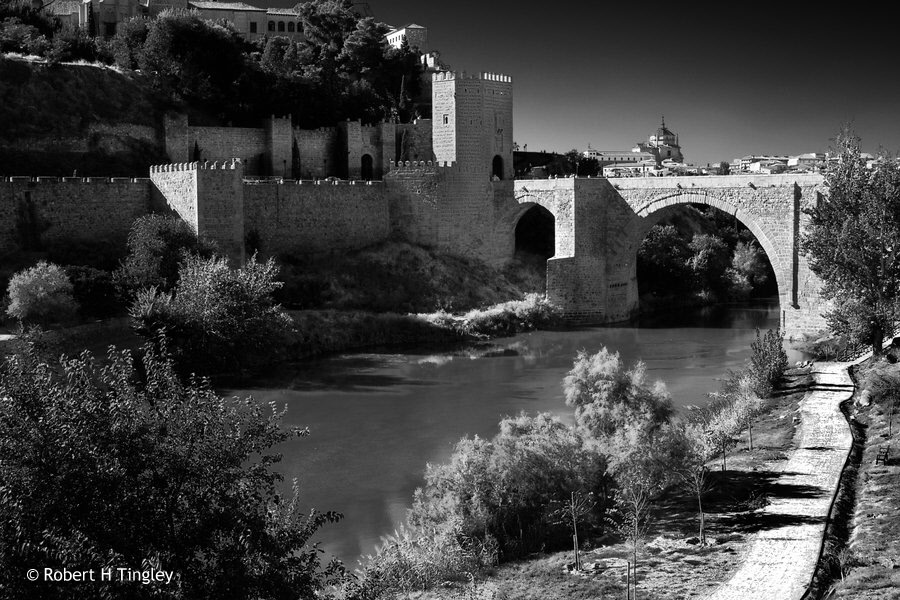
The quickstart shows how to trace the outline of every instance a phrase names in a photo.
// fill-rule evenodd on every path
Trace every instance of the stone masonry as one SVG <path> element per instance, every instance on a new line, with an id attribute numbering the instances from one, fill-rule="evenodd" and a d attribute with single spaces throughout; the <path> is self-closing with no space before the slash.
<path id="1" fill-rule="evenodd" d="M 638 306 L 638 283 L 636 277 L 637 250 L 650 227 L 682 205 L 692 203 L 713 206 L 734 216 L 752 231 L 769 259 L 776 276 L 782 313 L 780 326 L 792 337 L 820 331 L 825 325 L 822 313 L 826 307 L 819 293 L 821 282 L 811 271 L 799 248 L 800 235 L 808 219 L 802 210 L 817 202 L 825 190 L 822 177 L 818 175 L 741 175 L 736 176 L 600 179 L 574 179 L 516 181 L 515 196 L 498 231 L 498 243 L 505 243 L 506 252 L 513 246 L 515 226 L 521 216 L 536 204 L 542 206 L 555 216 L 556 254 L 548 262 L 548 295 L 560 304 L 570 319 L 598 323 L 623 321 L 634 315 Z"/>

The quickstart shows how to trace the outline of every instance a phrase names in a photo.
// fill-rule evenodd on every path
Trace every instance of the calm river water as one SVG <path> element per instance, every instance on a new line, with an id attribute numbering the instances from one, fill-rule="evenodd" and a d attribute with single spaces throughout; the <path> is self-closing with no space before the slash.
<path id="1" fill-rule="evenodd" d="M 358 353 L 299 363 L 254 388 L 228 390 L 229 394 L 246 395 L 288 406 L 287 423 L 309 427 L 312 435 L 285 445 L 281 469 L 288 483 L 294 476 L 300 479 L 303 505 L 345 513 L 343 522 L 323 528 L 320 538 L 327 553 L 337 555 L 353 568 L 358 557 L 372 552 L 381 538 L 403 521 L 415 488 L 422 484 L 425 463 L 445 461 L 461 436 L 477 434 L 488 438 L 496 433 L 499 419 L 520 412 L 549 411 L 570 420 L 573 412 L 564 404 L 561 382 L 579 348 L 595 353 L 603 346 L 619 351 L 629 363 L 639 359 L 646 362 L 650 378 L 665 381 L 676 405 L 703 403 L 728 368 L 740 368 L 748 357 L 755 330 L 778 326 L 778 301 L 689 311 L 674 316 L 644 320 L 635 326 L 592 328 L 561 332 L 535 332 L 454 351 L 411 350 Z M 802 358 L 798 352 L 788 352 L 791 363 Z"/>

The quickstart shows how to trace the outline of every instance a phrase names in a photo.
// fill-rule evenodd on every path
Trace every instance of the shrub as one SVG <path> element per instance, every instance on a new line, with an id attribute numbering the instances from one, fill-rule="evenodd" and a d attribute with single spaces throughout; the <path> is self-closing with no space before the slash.
<path id="1" fill-rule="evenodd" d="M 361 579 L 345 587 L 343 594 L 346 599 L 359 600 L 381 598 L 393 593 L 406 593 L 428 589 L 448 581 L 465 582 L 475 574 L 483 572 L 496 564 L 496 551 L 495 544 L 466 537 L 458 518 L 438 527 L 425 531 L 404 526 L 393 534 L 384 538 L 376 554 L 366 557 Z"/>
<path id="2" fill-rule="evenodd" d="M 114 315 L 121 307 L 111 273 L 90 267 L 69 265 L 65 267 L 65 271 L 73 286 L 73 295 L 75 300 L 80 307 L 80 312 L 84 316 L 103 318 Z"/>
<path id="3" fill-rule="evenodd" d="M 0 513 L 0 599 L 108 597 L 96 583 L 28 582 L 23 573 L 35 565 L 50 568 L 115 566 L 173 571 L 178 579 L 170 585 L 121 584 L 109 597 L 181 599 L 186 598 L 311 598 L 342 578 L 343 569 L 335 562 L 321 569 L 319 548 L 309 540 L 322 525 L 340 518 L 335 512 L 302 511 L 296 488 L 285 496 L 278 490 L 281 478 L 271 467 L 281 458 L 272 448 L 306 434 L 305 430 L 280 428 L 283 413 L 248 398 L 219 398 L 207 383 L 193 378 L 187 385 L 178 379 L 160 341 L 161 352 L 148 345 L 139 364 L 127 352 L 109 351 L 108 366 L 100 368 L 88 353 L 50 366 L 29 353 L 5 359 L 0 365 L 0 476 L 3 491 Z"/>
<path id="4" fill-rule="evenodd" d="M 646 420 L 652 426 L 660 425 L 668 421 L 672 413 L 671 399 L 664 384 L 658 381 L 651 385 L 647 380 L 645 363 L 638 362 L 629 369 L 621 359 L 618 352 L 610 353 L 605 347 L 592 355 L 583 350 L 579 352 L 572 368 L 563 381 L 566 404 L 575 408 L 576 423 L 593 437 L 603 440 L 618 432 L 633 426 L 643 427 Z"/>
<path id="5" fill-rule="evenodd" d="M 8 292 L 10 303 L 7 309 L 7 314 L 23 323 L 39 323 L 64 322 L 73 317 L 78 308 L 73 296 L 73 287 L 62 268 L 57 265 L 41 261 L 35 266 L 15 274 L 9 283 Z"/>
<path id="6" fill-rule="evenodd" d="M 464 316 L 463 331 L 468 334 L 496 336 L 513 335 L 520 332 L 553 325 L 559 321 L 559 310 L 542 294 L 527 294 L 524 300 L 507 302 L 481 310 L 472 310 Z"/>
<path id="7" fill-rule="evenodd" d="M 163 291 L 167 291 L 173 288 L 178 280 L 179 264 L 188 253 L 208 257 L 212 255 L 212 247 L 198 238 L 196 234 L 187 223 L 175 217 L 152 214 L 137 219 L 133 224 L 128 236 L 128 254 L 116 274 L 116 281 L 125 292 L 132 294 L 143 288 L 156 287 Z"/>
<path id="8" fill-rule="evenodd" d="M 273 293 L 281 284 L 276 280 L 278 269 L 272 258 L 262 264 L 252 257 L 243 268 L 231 269 L 224 258 L 216 257 L 206 259 L 192 255 L 186 259 L 179 272 L 179 279 L 172 293 L 159 292 L 154 287 L 140 292 L 129 311 L 139 333 L 152 338 L 166 330 L 171 336 L 174 349 L 185 366 L 193 366 L 203 369 L 240 369 L 244 366 L 269 359 L 285 348 L 286 337 L 292 329 L 292 321 L 273 300 Z"/>
<path id="9" fill-rule="evenodd" d="M 788 366 L 787 354 L 783 343 L 784 337 L 780 329 L 769 330 L 761 337 L 759 329 L 756 329 L 756 339 L 751 345 L 751 352 L 749 374 L 752 382 L 751 386 L 755 394 L 762 398 L 770 397 L 775 388 L 781 381 Z"/>
<path id="10" fill-rule="evenodd" d="M 417 490 L 409 519 L 413 526 L 426 531 L 458 522 L 461 534 L 466 538 L 490 545 L 495 539 L 500 557 L 506 559 L 521 556 L 544 547 L 548 549 L 567 547 L 571 539 L 569 530 L 550 514 L 555 503 L 568 500 L 572 492 L 590 492 L 598 489 L 605 470 L 604 460 L 595 450 L 586 446 L 580 433 L 547 413 L 531 417 L 524 415 L 500 421 L 500 432 L 490 441 L 479 438 L 464 438 L 458 444 L 449 462 L 442 465 L 427 465 L 424 488 Z"/>
<path id="11" fill-rule="evenodd" d="M 67 24 L 53 36 L 51 48 L 46 55 L 51 62 L 64 62 L 80 60 L 92 62 L 98 59 L 97 47 L 95 41 L 84 28 L 76 25 Z"/>

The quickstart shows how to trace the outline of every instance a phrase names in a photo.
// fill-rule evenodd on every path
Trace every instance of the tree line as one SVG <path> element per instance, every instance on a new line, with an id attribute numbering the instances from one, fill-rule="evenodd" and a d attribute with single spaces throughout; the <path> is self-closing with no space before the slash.
<path id="1" fill-rule="evenodd" d="M 286 37 L 267 36 L 249 43 L 227 21 L 205 21 L 196 11 L 166 10 L 154 18 L 137 17 L 120 24 L 113 38 L 105 39 L 84 27 L 63 26 L 58 19 L 32 7 L 30 2 L 18 0 L 0 5 L 0 52 L 16 52 L 44 57 L 52 63 L 79 60 L 104 63 L 145 73 L 164 100 L 172 101 L 222 123 L 251 124 L 270 115 L 293 115 L 296 125 L 311 129 L 349 119 L 371 123 L 387 120 L 406 122 L 418 116 L 428 117 L 430 103 L 419 105 L 421 68 L 419 51 L 405 43 L 399 49 L 388 45 L 384 36 L 390 28 L 371 17 L 359 17 L 350 0 L 314 0 L 298 5 L 299 25 L 305 35 L 298 43 Z"/>

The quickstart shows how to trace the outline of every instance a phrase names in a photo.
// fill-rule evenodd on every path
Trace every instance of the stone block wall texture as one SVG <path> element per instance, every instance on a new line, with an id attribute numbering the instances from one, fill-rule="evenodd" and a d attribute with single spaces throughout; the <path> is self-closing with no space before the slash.
<path id="1" fill-rule="evenodd" d="M 223 254 L 235 264 L 242 264 L 244 259 L 243 188 L 243 171 L 240 161 L 232 160 L 219 163 L 183 163 L 151 167 L 151 179 L 154 185 L 165 198 L 169 207 L 191 226 L 200 238 L 214 242 Z"/>
<path id="2" fill-rule="evenodd" d="M 293 171 L 293 146 L 294 140 L 292 124 L 290 116 L 280 118 L 273 115 L 264 124 L 267 148 L 267 159 L 266 170 L 263 174 L 290 178 L 294 176 Z"/>
<path id="3" fill-rule="evenodd" d="M 254 232 L 259 242 L 260 252 L 266 255 L 276 255 L 284 253 L 305 254 L 336 252 L 361 248 L 387 239 L 391 233 L 389 210 L 384 183 L 355 182 L 299 181 L 288 180 L 283 182 L 246 183 L 243 187 L 244 233 Z"/>
<path id="4" fill-rule="evenodd" d="M 219 162 L 239 158 L 244 166 L 245 175 L 270 175 L 272 160 L 269 151 L 269 138 L 266 128 L 212 127 L 192 127 L 188 130 L 189 161 L 198 160 L 194 148 L 199 148 L 199 161 Z"/>
<path id="5" fill-rule="evenodd" d="M 154 186 L 165 199 L 167 206 L 191 227 L 194 232 L 199 234 L 198 204 L 197 163 L 172 163 L 174 164 L 155 166 L 151 167 L 150 178 Z"/>
<path id="6" fill-rule="evenodd" d="M 150 212 L 152 187 L 149 179 L 114 178 L 99 178 L 13 177 L 0 179 L 0 252 L 9 252 L 24 249 L 21 231 L 23 219 L 31 220 L 37 227 L 40 244 L 69 243 L 78 241 L 121 240 L 125 238 L 134 220 Z"/>
<path id="7" fill-rule="evenodd" d="M 322 128 L 315 130 L 306 130 L 295 128 L 294 133 L 299 155 L 293 177 L 299 179 L 305 179 L 324 178 L 329 176 L 338 175 L 341 166 L 339 152 L 339 136 L 337 128 Z"/>
<path id="8" fill-rule="evenodd" d="M 479 257 L 492 261 L 496 260 L 495 227 L 494 219 L 498 204 L 492 179 L 492 165 L 495 155 L 503 162 L 503 179 L 512 180 L 512 83 L 510 77 L 486 73 L 474 76 L 444 72 L 433 75 L 433 125 L 432 140 L 435 158 L 443 167 L 443 195 L 438 205 L 439 223 L 437 245 L 460 254 Z"/>

